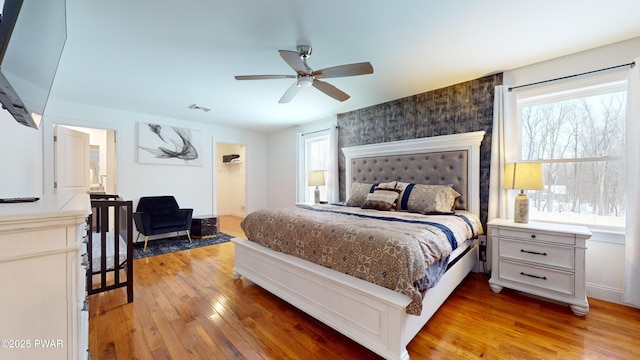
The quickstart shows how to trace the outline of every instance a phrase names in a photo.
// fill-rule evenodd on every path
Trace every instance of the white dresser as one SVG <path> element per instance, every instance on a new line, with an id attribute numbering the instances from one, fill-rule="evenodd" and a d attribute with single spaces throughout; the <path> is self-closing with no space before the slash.
<path id="1" fill-rule="evenodd" d="M 34 203 L 0 204 L 0 359 L 86 359 L 88 355 L 88 312 L 86 308 L 86 269 L 82 263 L 85 250 L 86 220 L 90 210 L 89 195 L 68 195 L 64 196 L 46 196 Z"/>
<path id="2" fill-rule="evenodd" d="M 589 310 L 585 287 L 585 243 L 591 236 L 590 230 L 583 226 L 531 222 L 527 224 L 516 223 L 510 220 L 497 219 L 488 223 L 488 233 L 492 249 L 492 271 L 489 283 L 493 292 L 498 293 L 505 287 L 566 303 L 576 315 L 585 316 Z"/>

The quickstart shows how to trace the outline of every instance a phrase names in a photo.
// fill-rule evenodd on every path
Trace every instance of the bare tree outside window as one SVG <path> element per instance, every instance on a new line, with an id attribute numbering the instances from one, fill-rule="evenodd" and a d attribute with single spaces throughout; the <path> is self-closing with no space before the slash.
<path id="1" fill-rule="evenodd" d="M 531 218 L 549 219 L 551 214 L 564 214 L 563 220 L 591 223 L 595 218 L 599 222 L 615 226 L 624 225 L 625 207 L 625 134 L 626 90 L 594 94 L 573 98 L 521 106 L 520 110 L 521 122 L 521 159 L 542 162 L 545 176 L 545 190 L 529 191 Z"/>

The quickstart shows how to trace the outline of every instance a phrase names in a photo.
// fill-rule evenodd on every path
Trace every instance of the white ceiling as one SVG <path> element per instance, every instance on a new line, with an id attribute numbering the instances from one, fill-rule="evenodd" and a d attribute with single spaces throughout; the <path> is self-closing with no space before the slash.
<path id="1" fill-rule="evenodd" d="M 320 1 L 288 0 L 253 1 L 241 0 L 67 0 L 68 37 L 54 85 L 54 95 L 61 99 L 136 112 L 219 125 L 254 129 L 267 132 L 435 89 L 549 59 L 640 36 L 640 0 L 452 0 L 444 1 L 330 0 Z M 315 70 L 341 64 L 370 61 L 375 74 L 325 80 L 352 96 L 342 104 L 313 88 L 304 88 L 289 104 L 277 104 L 284 91 L 293 83 L 293 79 L 236 81 L 234 75 L 269 74 L 295 74 L 281 58 L 277 50 L 296 50 L 297 44 L 310 44 L 314 49 L 308 64 Z M 188 109 L 194 103 L 213 110 L 206 112 Z"/>

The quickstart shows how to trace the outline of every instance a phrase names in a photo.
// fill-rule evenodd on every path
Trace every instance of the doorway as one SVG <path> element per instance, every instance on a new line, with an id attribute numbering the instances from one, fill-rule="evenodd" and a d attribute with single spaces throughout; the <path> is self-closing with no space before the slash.
<path id="1" fill-rule="evenodd" d="M 54 133 L 57 134 L 59 129 L 67 129 L 88 135 L 89 140 L 88 153 L 84 156 L 88 157 L 88 161 L 81 165 L 74 161 L 74 166 L 79 167 L 79 171 L 85 175 L 87 179 L 85 192 L 100 194 L 117 194 L 116 130 L 112 130 L 82 127 L 66 125 L 55 125 Z M 59 175 L 62 171 L 59 164 L 68 163 L 71 161 L 59 158 L 65 156 L 63 152 L 56 151 L 54 163 L 54 192 L 59 192 L 55 189 L 59 188 L 58 183 L 60 179 Z M 59 143 L 60 139 L 58 139 L 55 143 Z"/>
<path id="2" fill-rule="evenodd" d="M 215 191 L 216 205 L 216 211 L 218 216 L 230 215 L 244 218 L 246 214 L 246 170 L 247 166 L 246 151 L 246 144 L 240 144 L 217 142 L 216 145 L 214 158 L 216 159 L 216 187 Z"/>

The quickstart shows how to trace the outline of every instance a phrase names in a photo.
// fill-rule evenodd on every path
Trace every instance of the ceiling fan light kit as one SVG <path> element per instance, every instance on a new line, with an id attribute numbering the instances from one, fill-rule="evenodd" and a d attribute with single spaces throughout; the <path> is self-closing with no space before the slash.
<path id="1" fill-rule="evenodd" d="M 253 80 L 274 79 L 295 78 L 296 82 L 285 92 L 278 103 L 288 103 L 297 93 L 299 88 L 312 86 L 329 96 L 339 101 L 345 101 L 351 97 L 334 86 L 319 79 L 373 74 L 373 67 L 369 62 L 355 63 L 336 66 L 315 71 L 312 70 L 307 63 L 307 58 L 311 56 L 312 48 L 308 45 L 297 45 L 297 52 L 286 50 L 278 50 L 284 61 L 296 72 L 296 75 L 239 75 L 234 78 L 238 80 Z"/>
<path id="2" fill-rule="evenodd" d="M 307 87 L 312 85 L 314 80 L 314 77 L 310 75 L 303 75 L 298 77 L 297 85 L 300 87 Z"/>

